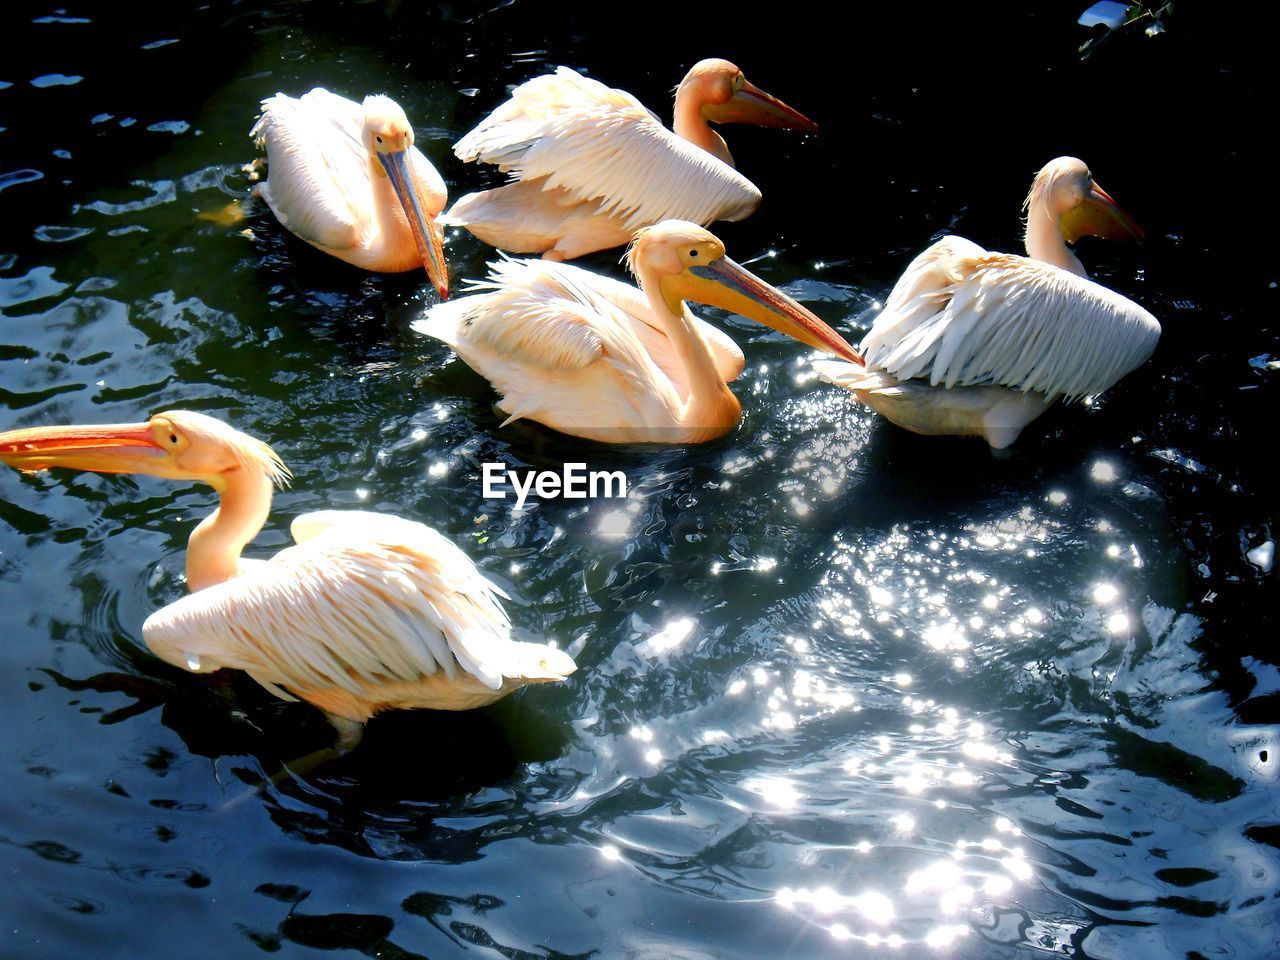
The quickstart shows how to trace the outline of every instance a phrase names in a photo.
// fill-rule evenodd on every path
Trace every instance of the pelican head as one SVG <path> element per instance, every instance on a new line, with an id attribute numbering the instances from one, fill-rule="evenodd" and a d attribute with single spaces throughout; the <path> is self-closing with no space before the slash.
<path id="1" fill-rule="evenodd" d="M 1083 161 L 1073 157 L 1060 157 L 1047 163 L 1037 174 L 1024 205 L 1029 217 L 1043 215 L 1057 221 L 1064 240 L 1073 244 L 1082 236 L 1088 235 L 1118 240 L 1143 238 L 1143 230 L 1130 215 L 1119 207 L 1107 192 L 1095 182 L 1088 167 Z"/>
<path id="2" fill-rule="evenodd" d="M 674 316 L 683 316 L 682 303 L 687 300 L 719 307 L 761 323 L 807 344 L 844 359 L 860 363 L 859 355 L 838 333 L 807 309 L 726 256 L 723 243 L 708 230 L 691 222 L 668 220 L 637 232 L 628 253 L 629 266 L 647 292 L 651 284 L 658 288 L 663 300 Z"/>
<path id="3" fill-rule="evenodd" d="M 677 99 L 687 95 L 700 104 L 704 119 L 717 123 L 744 123 L 770 127 L 808 131 L 817 131 L 817 124 L 786 104 L 748 82 L 739 68 L 727 60 L 711 58 L 700 61 L 691 68 L 677 89 Z"/>
<path id="4" fill-rule="evenodd" d="M 443 231 L 436 219 L 425 214 L 412 168 L 411 150 L 414 139 L 413 131 L 402 108 L 392 99 L 384 95 L 370 95 L 363 102 L 364 115 L 363 136 L 365 146 L 376 163 L 373 169 L 389 177 L 403 210 L 428 276 L 442 299 L 448 297 L 448 276 L 443 247 Z"/>
<path id="5" fill-rule="evenodd" d="M 102 473 L 145 474 L 169 479 L 202 481 L 222 493 L 235 476 L 254 475 L 283 486 L 291 474 L 268 445 L 236 430 L 220 420 L 201 413 L 177 410 L 156 414 L 144 423 L 91 426 L 61 426 L 26 428 L 0 433 L 0 461 L 24 472 L 35 472 L 57 467 Z"/>

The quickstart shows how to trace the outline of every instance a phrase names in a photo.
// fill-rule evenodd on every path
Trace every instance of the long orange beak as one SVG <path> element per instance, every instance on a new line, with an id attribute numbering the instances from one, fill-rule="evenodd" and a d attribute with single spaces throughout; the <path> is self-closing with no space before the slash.
<path id="1" fill-rule="evenodd" d="M 57 467 L 102 473 L 143 473 L 161 476 L 174 476 L 166 468 L 171 462 L 167 452 L 155 439 L 149 423 L 115 425 L 35 427 L 0 433 L 0 461 L 23 472 L 35 472 Z"/>
<path id="2" fill-rule="evenodd" d="M 1064 240 L 1073 244 L 1082 236 L 1094 236 L 1115 240 L 1143 240 L 1144 232 L 1140 226 L 1128 213 L 1118 206 L 1108 193 L 1095 183 L 1092 187 L 1090 193 L 1078 206 L 1061 217 L 1060 225 Z"/>
<path id="3" fill-rule="evenodd" d="M 817 124 L 785 103 L 744 80 L 738 92 L 724 104 L 705 104 L 701 110 L 707 119 L 717 123 L 743 123 L 769 127 L 815 132 L 819 129 Z"/>
<path id="4" fill-rule="evenodd" d="M 377 154 L 402 205 L 425 269 L 442 301 L 448 298 L 448 272 L 443 250 L 443 229 L 434 217 L 429 217 L 424 213 L 411 169 L 407 149 Z"/>
<path id="5" fill-rule="evenodd" d="M 720 307 L 758 322 L 832 355 L 860 364 L 861 358 L 850 344 L 818 317 L 781 291 L 765 282 L 728 257 L 723 257 L 710 263 L 691 267 L 669 281 L 673 286 L 672 291 L 680 298 Z"/>

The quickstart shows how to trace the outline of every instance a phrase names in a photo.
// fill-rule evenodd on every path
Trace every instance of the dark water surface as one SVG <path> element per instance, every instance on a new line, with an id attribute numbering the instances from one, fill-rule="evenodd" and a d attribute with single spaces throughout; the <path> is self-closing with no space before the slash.
<path id="1" fill-rule="evenodd" d="M 0 471 L 0 778 L 0 955 L 18 957 L 476 956 L 1260 958 L 1277 955 L 1280 822 L 1276 585 L 1244 556 L 1276 531 L 1277 245 L 1248 228 L 1274 201 L 1247 118 L 1272 115 L 1262 70 L 1232 53 L 1247 23 L 1172 18 L 1163 37 L 1118 36 L 1082 62 L 1079 3 L 900 11 L 821 22 L 798 6 L 753 24 L 743 9 L 634 8 L 625 24 L 571 8 L 457 3 L 440 12 L 409 3 L 8 6 L 0 67 L 0 426 L 134 420 L 175 405 L 215 412 L 272 443 L 296 474 L 252 553 L 278 550 L 296 513 L 333 505 L 382 509 L 426 521 L 451 536 L 506 589 L 522 636 L 555 638 L 581 665 L 569 684 L 526 691 L 484 712 L 379 717 L 353 755 L 256 792 L 253 786 L 332 737 L 314 710 L 277 701 L 242 676 L 193 677 L 155 661 L 139 642 L 144 616 L 180 595 L 184 541 L 215 500 L 209 489 L 144 479 Z M 1142 247 L 1086 243 L 1082 256 L 1101 279 L 1147 305 L 1166 325 L 1156 357 L 1091 407 L 1053 411 L 999 461 L 982 444 L 907 436 L 808 376 L 805 350 L 740 320 L 723 320 L 747 351 L 742 428 L 703 449 L 608 450 L 525 425 L 499 430 L 489 389 L 439 345 L 407 330 L 430 295 L 424 276 L 365 276 L 294 241 L 255 203 L 234 223 L 226 207 L 247 192 L 248 129 L 261 96 L 323 84 L 349 96 L 384 90 L 400 100 L 456 195 L 493 177 L 455 163 L 447 146 L 519 81 L 562 62 L 631 90 L 665 116 L 673 83 L 704 55 L 734 57 L 754 80 L 821 122 L 818 137 L 734 128 L 727 139 L 766 199 L 755 218 L 719 229 L 731 252 L 855 337 L 910 255 L 944 229 L 1005 250 L 1018 246 L 1018 207 L 1032 172 L 1053 155 L 1076 152 L 1149 231 Z M 628 502 L 552 501 L 521 512 L 480 498 L 479 463 L 556 466 L 565 458 L 627 470 L 634 488 Z M 490 251 L 463 234 L 448 245 L 455 278 L 478 275 Z"/>

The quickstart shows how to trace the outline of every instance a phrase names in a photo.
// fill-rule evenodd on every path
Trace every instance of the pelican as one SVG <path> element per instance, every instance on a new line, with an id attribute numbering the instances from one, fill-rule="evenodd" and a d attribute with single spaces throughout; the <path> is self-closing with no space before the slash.
<path id="1" fill-rule="evenodd" d="M 898 281 L 861 345 L 863 363 L 817 361 L 814 366 L 824 379 L 851 389 L 857 398 L 899 426 L 923 435 L 981 436 L 996 450 L 1012 445 L 1024 427 L 1060 398 L 1068 401 L 1099 395 L 1150 357 L 1161 333 L 1159 322 L 1141 306 L 1091 280 L 1068 244 L 1087 234 L 1111 239 L 1142 238 L 1142 230 L 1094 180 L 1086 164 L 1074 157 L 1060 157 L 1040 170 L 1026 200 L 1026 256 L 989 252 L 963 237 L 945 236 L 916 257 Z"/>
<path id="2" fill-rule="evenodd" d="M 37 427 L 0 433 L 0 460 L 26 473 L 56 467 L 103 473 L 134 473 L 209 484 L 220 496 L 218 508 L 195 528 L 187 544 L 186 575 L 191 594 L 151 614 L 143 625 L 143 641 L 160 660 L 198 674 L 226 667 L 243 670 L 278 698 L 307 701 L 324 711 L 339 733 L 339 747 L 349 749 L 358 742 L 365 722 L 380 710 L 420 708 L 464 710 L 490 703 L 527 684 L 563 680 L 577 668 L 568 654 L 548 645 L 514 641 L 499 596 L 504 596 L 453 543 L 425 525 L 386 514 L 358 511 L 320 511 L 299 515 L 290 526 L 295 544 L 266 561 L 243 560 L 240 551 L 264 527 L 275 485 L 283 485 L 291 475 L 270 447 L 210 416 L 177 409 L 152 416 L 148 422 L 122 425 Z"/>
<path id="3" fill-rule="evenodd" d="M 699 443 L 719 437 L 738 425 L 742 406 L 726 385 L 742 371 L 744 356 L 732 340 L 693 315 L 683 303 L 687 300 L 723 307 L 841 358 L 857 359 L 852 347 L 816 316 L 724 255 L 724 245 L 706 229 L 690 222 L 667 221 L 637 232 L 628 254 L 629 267 L 641 284 L 638 288 L 570 265 L 544 260 L 507 260 L 491 265 L 490 279 L 473 285 L 483 292 L 431 307 L 413 329 L 449 344 L 466 364 L 490 381 L 502 395 L 498 407 L 508 416 L 503 425 L 525 417 L 577 437 L 613 443 Z"/>
<path id="4" fill-rule="evenodd" d="M 495 164 L 514 181 L 500 188 L 464 195 L 446 215 L 447 223 L 463 226 L 483 241 L 511 253 L 541 253 L 545 259 L 562 261 L 627 243 L 639 228 L 675 217 L 705 225 L 717 220 L 740 220 L 753 213 L 762 198 L 758 188 L 736 171 L 725 141 L 707 123 L 743 123 L 810 131 L 818 129 L 812 121 L 747 81 L 739 68 L 725 60 L 706 59 L 693 66 L 676 90 L 673 133 L 629 93 L 606 86 L 564 67 L 515 87 L 510 98 L 456 144 L 453 151 L 463 161 Z"/>
<path id="5" fill-rule="evenodd" d="M 448 275 L 443 249 L 443 230 L 437 218 L 447 202 L 447 188 L 436 169 L 414 145 L 414 133 L 401 106 L 385 95 L 371 95 L 360 104 L 318 87 L 298 99 L 279 93 L 262 101 L 260 115 L 249 136 L 267 152 L 269 179 L 254 188 L 286 228 L 317 248 L 364 269 L 379 272 L 403 272 L 423 266 L 442 300 L 448 296 Z"/>

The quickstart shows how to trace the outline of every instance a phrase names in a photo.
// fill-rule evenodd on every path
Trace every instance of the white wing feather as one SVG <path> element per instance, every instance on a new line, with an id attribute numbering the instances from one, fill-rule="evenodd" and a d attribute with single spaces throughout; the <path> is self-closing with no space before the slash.
<path id="1" fill-rule="evenodd" d="M 262 101 L 260 115 L 249 136 L 268 153 L 268 178 L 258 189 L 282 224 L 303 239 L 332 250 L 346 250 L 356 246 L 378 229 L 369 195 L 372 188 L 368 153 L 362 142 L 365 110 L 361 104 L 317 87 L 298 99 L 279 93 Z M 437 215 L 446 203 L 447 191 L 441 175 L 416 146 L 409 153 L 426 215 Z"/>
<path id="2" fill-rule="evenodd" d="M 225 666 L 243 670 L 276 694 L 291 699 L 283 690 L 343 689 L 358 697 L 367 693 L 360 683 L 414 682 L 442 670 L 452 680 L 463 670 L 492 690 L 502 686 L 504 676 L 519 676 L 519 659 L 508 655 L 513 645 L 509 622 L 497 598 L 503 595 L 452 542 L 425 525 L 381 513 L 327 511 L 300 516 L 294 523 L 301 543 L 278 553 L 270 562 L 255 564 L 245 574 L 190 595 L 154 613 L 143 626 L 144 640 L 154 653 L 169 662 L 205 673 Z"/>
<path id="3" fill-rule="evenodd" d="M 269 177 L 258 189 L 283 225 L 304 239 L 329 248 L 344 249 L 357 245 L 367 226 L 365 209 L 351 201 L 343 184 L 368 183 L 367 159 L 358 139 L 364 116 L 360 105 L 318 87 L 299 99 L 279 93 L 262 101 L 262 111 L 249 136 L 268 153 Z"/>
<path id="4" fill-rule="evenodd" d="M 513 89 L 512 96 L 455 145 L 455 154 L 465 162 L 479 161 L 494 164 L 518 181 L 542 180 L 544 189 L 562 188 L 584 201 L 603 200 L 603 212 L 619 217 L 632 230 L 670 218 L 686 219 L 704 225 L 717 220 L 740 220 L 753 212 L 760 202 L 760 191 L 735 169 L 669 131 L 629 93 L 606 86 L 562 66 L 555 73 L 537 77 Z"/>
<path id="5" fill-rule="evenodd" d="M 503 396 L 502 406 L 510 415 L 506 422 L 525 417 L 542 421 L 563 412 L 564 392 L 599 409 L 601 404 L 630 410 L 635 423 L 668 426 L 683 407 L 681 397 L 649 356 L 634 330 L 635 322 L 596 288 L 600 276 L 570 265 L 548 261 L 507 259 L 491 264 L 489 279 L 471 284 L 479 293 L 431 307 L 412 329 L 448 343 L 468 365 L 485 377 Z M 596 390 L 609 390 L 608 397 L 597 397 Z"/>
<path id="6" fill-rule="evenodd" d="M 666 334 L 643 292 L 630 284 L 561 262 L 507 258 L 491 263 L 489 278 L 469 285 L 478 293 L 431 307 L 412 329 L 446 342 L 455 348 L 475 344 L 548 370 L 579 369 L 601 359 L 607 342 L 617 357 L 636 364 L 644 353 L 684 392 L 685 375 Z M 741 350 L 727 334 L 693 314 L 686 305 L 684 315 L 706 341 L 718 370 L 727 383 L 740 376 L 745 361 Z"/>
<path id="7" fill-rule="evenodd" d="M 1159 322 L 1138 304 L 1088 279 L 1026 257 L 989 253 L 962 237 L 945 237 L 920 254 L 903 274 L 860 347 L 869 368 L 885 370 L 901 381 L 924 377 L 934 386 L 1000 385 L 1019 391 L 1039 391 L 1048 399 L 1077 399 L 1101 393 L 1152 355 L 1160 334 Z"/>
<path id="8" fill-rule="evenodd" d="M 471 285 L 481 292 L 432 307 L 412 328 L 450 344 L 462 360 L 487 379 L 502 396 L 501 408 L 509 414 L 507 422 L 526 417 L 585 436 L 601 436 L 617 443 L 621 431 L 641 438 L 651 429 L 671 429 L 681 418 L 690 388 L 682 365 L 644 294 L 633 286 L 567 264 L 550 261 L 505 259 L 491 264 L 489 279 Z M 744 355 L 729 337 L 689 313 L 685 313 L 706 339 L 719 373 L 728 381 L 740 375 Z"/>

